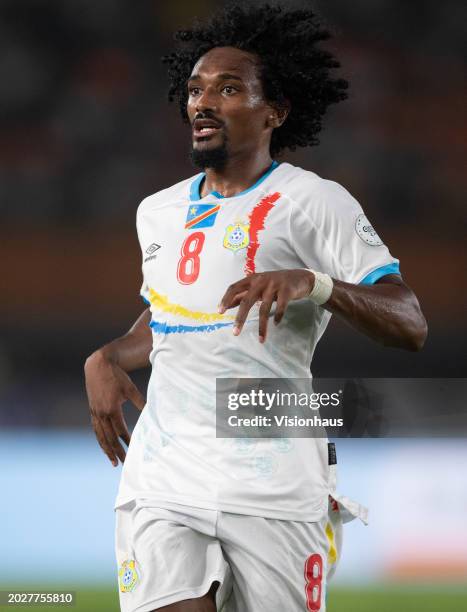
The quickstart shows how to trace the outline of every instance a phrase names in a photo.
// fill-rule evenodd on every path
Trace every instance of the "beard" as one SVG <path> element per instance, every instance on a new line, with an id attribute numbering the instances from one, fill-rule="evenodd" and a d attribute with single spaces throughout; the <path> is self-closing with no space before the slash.
<path id="1" fill-rule="evenodd" d="M 190 153 L 190 160 L 195 167 L 204 170 L 208 168 L 215 170 L 222 170 L 225 166 L 228 160 L 228 155 L 226 139 L 217 147 L 210 149 L 196 149 L 192 146 Z"/>

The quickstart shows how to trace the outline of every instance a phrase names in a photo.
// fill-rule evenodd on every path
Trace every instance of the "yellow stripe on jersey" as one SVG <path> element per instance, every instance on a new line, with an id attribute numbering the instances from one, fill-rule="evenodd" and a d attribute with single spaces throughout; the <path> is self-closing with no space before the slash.
<path id="1" fill-rule="evenodd" d="M 328 565 L 332 565 L 336 563 L 337 559 L 337 552 L 334 535 L 334 532 L 330 523 L 328 522 L 325 529 L 326 535 L 328 539 L 329 544 L 328 559 Z"/>
<path id="2" fill-rule="evenodd" d="M 235 321 L 235 316 L 231 315 L 225 315 L 217 313 L 209 313 L 191 310 L 179 304 L 170 302 L 167 297 L 161 294 L 157 293 L 154 289 L 150 288 L 149 295 L 149 301 L 154 307 L 164 312 L 193 319 L 197 321 L 209 322 L 224 321 Z"/>

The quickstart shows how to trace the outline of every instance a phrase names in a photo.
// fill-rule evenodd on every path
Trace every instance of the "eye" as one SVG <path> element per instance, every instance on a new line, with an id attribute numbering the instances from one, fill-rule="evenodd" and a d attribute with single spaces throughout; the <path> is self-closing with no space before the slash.
<path id="1" fill-rule="evenodd" d="M 228 95 L 230 95 L 236 92 L 237 90 L 236 88 L 230 85 L 226 85 L 222 88 L 222 92 L 224 92 Z"/>
<path id="2" fill-rule="evenodd" d="M 189 95 L 191 96 L 195 96 L 199 95 L 200 92 L 200 88 L 198 87 L 190 87 L 189 90 Z"/>

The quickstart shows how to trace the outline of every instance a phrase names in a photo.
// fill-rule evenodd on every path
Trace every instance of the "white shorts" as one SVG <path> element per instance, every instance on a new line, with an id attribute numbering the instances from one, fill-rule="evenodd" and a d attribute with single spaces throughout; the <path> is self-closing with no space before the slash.
<path id="1" fill-rule="evenodd" d="M 123 612 L 148 612 L 182 600 L 200 597 L 208 592 L 213 582 L 219 582 L 216 598 L 218 612 L 325 612 L 326 581 L 334 571 L 340 554 L 342 539 L 342 523 L 338 503 L 331 500 L 328 513 L 321 521 L 312 523 L 279 520 L 180 506 L 173 510 L 150 507 L 143 502 L 132 502 L 116 509 L 116 550 L 119 578 L 120 605 Z"/>

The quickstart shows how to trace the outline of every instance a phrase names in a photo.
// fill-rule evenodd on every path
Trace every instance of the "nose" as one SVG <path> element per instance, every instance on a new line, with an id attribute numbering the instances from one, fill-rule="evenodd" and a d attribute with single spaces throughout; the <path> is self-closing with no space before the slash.
<path id="1" fill-rule="evenodd" d="M 217 107 L 217 101 L 215 93 L 210 87 L 207 87 L 198 97 L 196 100 L 195 107 L 197 112 L 203 112 L 207 110 L 211 110 L 216 113 Z"/>

